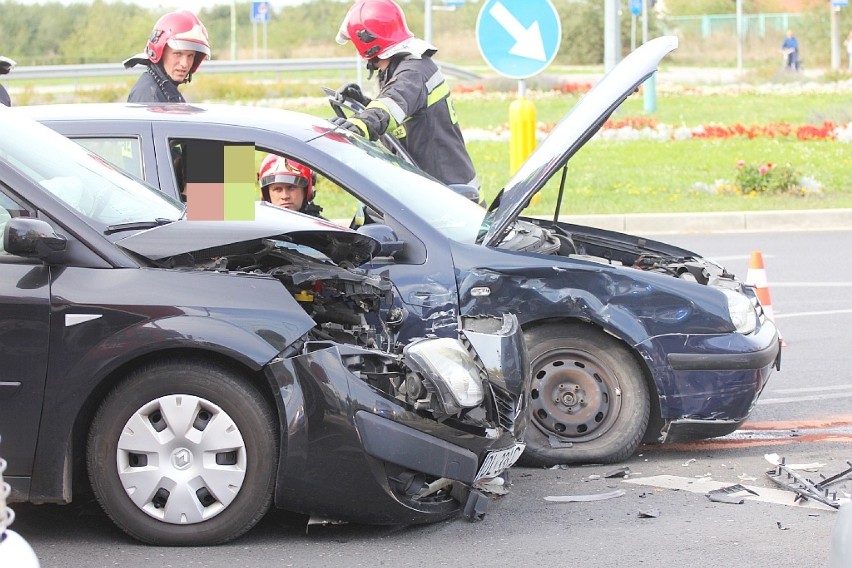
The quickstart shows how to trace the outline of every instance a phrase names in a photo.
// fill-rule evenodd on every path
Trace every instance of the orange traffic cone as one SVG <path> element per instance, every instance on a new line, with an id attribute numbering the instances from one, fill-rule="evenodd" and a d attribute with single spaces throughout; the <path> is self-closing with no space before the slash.
<path id="1" fill-rule="evenodd" d="M 763 257 L 760 251 L 753 251 L 751 255 L 745 283 L 754 287 L 759 300 L 767 317 L 774 322 L 774 316 Z M 783 346 L 787 345 L 779 330 L 779 337 Z"/>

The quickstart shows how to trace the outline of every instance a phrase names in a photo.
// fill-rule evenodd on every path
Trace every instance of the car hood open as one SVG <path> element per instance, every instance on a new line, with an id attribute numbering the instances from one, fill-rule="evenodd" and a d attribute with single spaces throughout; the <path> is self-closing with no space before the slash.
<path id="1" fill-rule="evenodd" d="M 549 179 L 589 140 L 593 137 L 619 105 L 656 71 L 660 61 L 678 46 L 678 39 L 673 36 L 664 36 L 647 42 L 624 58 L 617 66 L 608 73 L 575 105 L 517 171 L 494 200 L 484 220 L 478 241 L 487 246 L 496 246 L 502 241 L 510 227 L 535 194 L 542 189 Z"/>
<path id="2" fill-rule="evenodd" d="M 297 213 L 258 201 L 255 208 L 255 221 L 195 221 L 181 220 L 136 233 L 117 241 L 118 246 L 154 261 L 183 254 L 226 247 L 263 239 L 279 240 L 309 247 L 322 253 L 337 264 L 350 263 L 354 266 L 359 266 L 374 256 L 379 249 L 379 243 L 371 237 L 343 228 L 321 219 Z"/>

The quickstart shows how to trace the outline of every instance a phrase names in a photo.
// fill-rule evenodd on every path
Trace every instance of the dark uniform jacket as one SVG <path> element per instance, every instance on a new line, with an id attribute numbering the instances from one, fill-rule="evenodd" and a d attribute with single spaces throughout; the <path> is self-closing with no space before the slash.
<path id="1" fill-rule="evenodd" d="M 368 104 L 368 108 L 377 107 L 387 111 L 391 116 L 387 132 L 396 137 L 420 168 L 445 184 L 464 184 L 479 187 L 472 161 L 467 151 L 448 86 L 440 70 L 427 53 L 421 59 L 406 53 L 392 57 L 387 69 L 379 73 L 380 91 L 376 99 Z"/>
<path id="2" fill-rule="evenodd" d="M 178 90 L 178 84 L 170 79 L 161 66 L 154 64 L 148 64 L 146 67 L 146 72 L 142 74 L 134 85 L 128 97 L 128 102 L 133 103 L 185 103 L 185 100 Z"/>

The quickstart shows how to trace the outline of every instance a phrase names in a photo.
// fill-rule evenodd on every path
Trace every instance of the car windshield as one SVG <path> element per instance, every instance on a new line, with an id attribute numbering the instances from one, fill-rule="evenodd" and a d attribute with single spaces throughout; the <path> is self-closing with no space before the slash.
<path id="1" fill-rule="evenodd" d="M 142 223 L 179 219 L 183 214 L 183 205 L 151 187 L 141 183 L 116 169 L 107 162 L 68 139 L 0 104 L 0 159 L 12 166 L 22 174 L 41 186 L 89 220 L 92 225 L 102 229 L 108 226 L 129 223 Z"/>
<path id="2" fill-rule="evenodd" d="M 484 208 L 375 145 L 354 137 L 342 136 L 337 132 L 316 139 L 311 143 L 320 148 L 336 160 L 344 163 L 355 169 L 402 203 L 408 209 L 415 213 L 448 238 L 462 242 L 473 243 L 485 216 Z"/>

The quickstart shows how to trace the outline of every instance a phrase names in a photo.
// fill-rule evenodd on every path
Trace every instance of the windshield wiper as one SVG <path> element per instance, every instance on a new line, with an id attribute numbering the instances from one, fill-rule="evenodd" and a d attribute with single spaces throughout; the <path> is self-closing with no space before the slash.
<path id="1" fill-rule="evenodd" d="M 141 230 L 148 229 L 174 222 L 173 219 L 158 218 L 150 221 L 133 222 L 117 224 L 108 226 L 104 232 L 107 235 L 118 232 L 134 230 Z"/>

